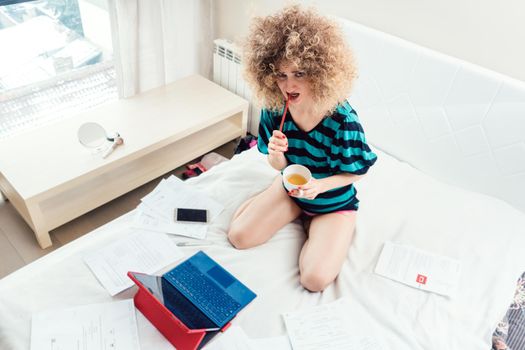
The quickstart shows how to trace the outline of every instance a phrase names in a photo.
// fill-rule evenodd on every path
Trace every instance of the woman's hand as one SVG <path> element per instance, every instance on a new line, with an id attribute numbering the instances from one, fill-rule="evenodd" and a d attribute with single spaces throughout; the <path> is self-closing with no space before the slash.
<path id="1" fill-rule="evenodd" d="M 299 186 L 298 189 L 290 191 L 288 194 L 293 197 L 302 198 L 306 199 L 311 200 L 315 199 L 320 193 L 327 191 L 322 180 L 318 180 L 312 177 L 308 183 L 304 185 Z"/>
<path id="2" fill-rule="evenodd" d="M 288 141 L 285 135 L 281 132 L 277 130 L 274 130 L 271 137 L 269 138 L 268 147 L 268 160 L 270 165 L 275 169 L 280 171 L 282 169 L 286 167 L 288 163 L 284 154 L 288 149 Z"/>
<path id="3" fill-rule="evenodd" d="M 268 147 L 268 151 L 270 155 L 279 154 L 283 155 L 281 154 L 288 150 L 288 141 L 285 135 L 285 134 L 278 130 L 274 130 L 271 137 L 269 139 Z"/>
<path id="4" fill-rule="evenodd" d="M 322 179 L 316 179 L 312 177 L 308 183 L 299 187 L 299 189 L 288 192 L 289 196 L 304 198 L 311 200 L 315 198 L 320 194 L 336 188 L 342 187 L 354 183 L 364 175 L 357 175 L 349 173 L 344 173 L 342 174 L 333 175 Z"/>

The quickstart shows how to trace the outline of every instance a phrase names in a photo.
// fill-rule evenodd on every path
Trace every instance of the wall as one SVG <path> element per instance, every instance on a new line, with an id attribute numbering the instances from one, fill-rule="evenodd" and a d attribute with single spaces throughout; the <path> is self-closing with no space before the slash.
<path id="1" fill-rule="evenodd" d="M 340 16 L 389 33 L 427 47 L 485 67 L 525 82 L 525 15 L 525 2 L 521 0 L 433 0 L 338 0 L 308 1 L 299 2 L 317 7 L 324 14 Z M 290 2 L 275 0 L 214 0 L 215 27 L 217 37 L 238 40 L 247 34 L 250 17 L 270 14 Z"/>

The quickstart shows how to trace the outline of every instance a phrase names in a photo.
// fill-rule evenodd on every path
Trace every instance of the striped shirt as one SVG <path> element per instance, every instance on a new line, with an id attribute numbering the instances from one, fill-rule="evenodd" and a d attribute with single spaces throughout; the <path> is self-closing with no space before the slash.
<path id="1" fill-rule="evenodd" d="M 342 173 L 350 173 L 358 175 L 365 174 L 378 158 L 367 145 L 363 129 L 359 122 L 357 115 L 348 102 L 339 105 L 331 116 L 325 118 L 309 132 L 302 131 L 293 120 L 288 110 L 283 127 L 283 133 L 288 137 L 288 151 L 284 153 L 285 157 L 289 164 L 300 164 L 308 167 L 314 178 L 319 179 Z M 326 213 L 343 210 L 357 210 L 358 202 L 355 187 L 351 184 L 321 193 L 313 200 L 291 197 L 304 211 L 315 213 Z M 258 148 L 261 153 L 268 154 L 268 143 L 274 129 L 278 131 L 283 112 L 274 112 L 265 109 L 261 111 L 258 142 Z"/>

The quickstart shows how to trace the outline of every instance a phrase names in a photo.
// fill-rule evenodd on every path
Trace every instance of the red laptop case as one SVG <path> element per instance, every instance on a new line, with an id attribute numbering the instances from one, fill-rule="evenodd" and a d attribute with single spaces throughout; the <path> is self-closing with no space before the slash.
<path id="1" fill-rule="evenodd" d="M 213 337 L 219 331 L 208 331 L 204 329 L 190 329 L 162 304 L 144 285 L 133 276 L 133 272 L 128 272 L 128 277 L 131 278 L 138 287 L 138 290 L 134 297 L 134 304 L 141 312 L 164 336 L 169 342 L 179 350 L 192 350 L 199 349 L 201 345 L 205 344 L 209 338 Z M 232 324 L 229 322 L 219 330 L 223 332 Z"/>

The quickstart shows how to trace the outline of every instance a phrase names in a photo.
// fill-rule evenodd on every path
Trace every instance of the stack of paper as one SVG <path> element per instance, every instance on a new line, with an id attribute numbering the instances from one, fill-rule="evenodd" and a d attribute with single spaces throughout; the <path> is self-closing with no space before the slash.
<path id="1" fill-rule="evenodd" d="M 155 231 L 179 235 L 193 238 L 202 239 L 206 238 L 207 228 L 206 224 L 189 223 L 189 224 L 174 222 L 174 213 L 176 208 L 208 209 L 209 221 L 211 221 L 219 215 L 224 208 L 223 205 L 209 197 L 205 194 L 196 190 L 183 181 L 172 175 L 168 179 L 163 179 L 155 189 L 141 200 L 142 202 L 137 209 L 137 214 L 132 225 L 135 227 Z"/>

